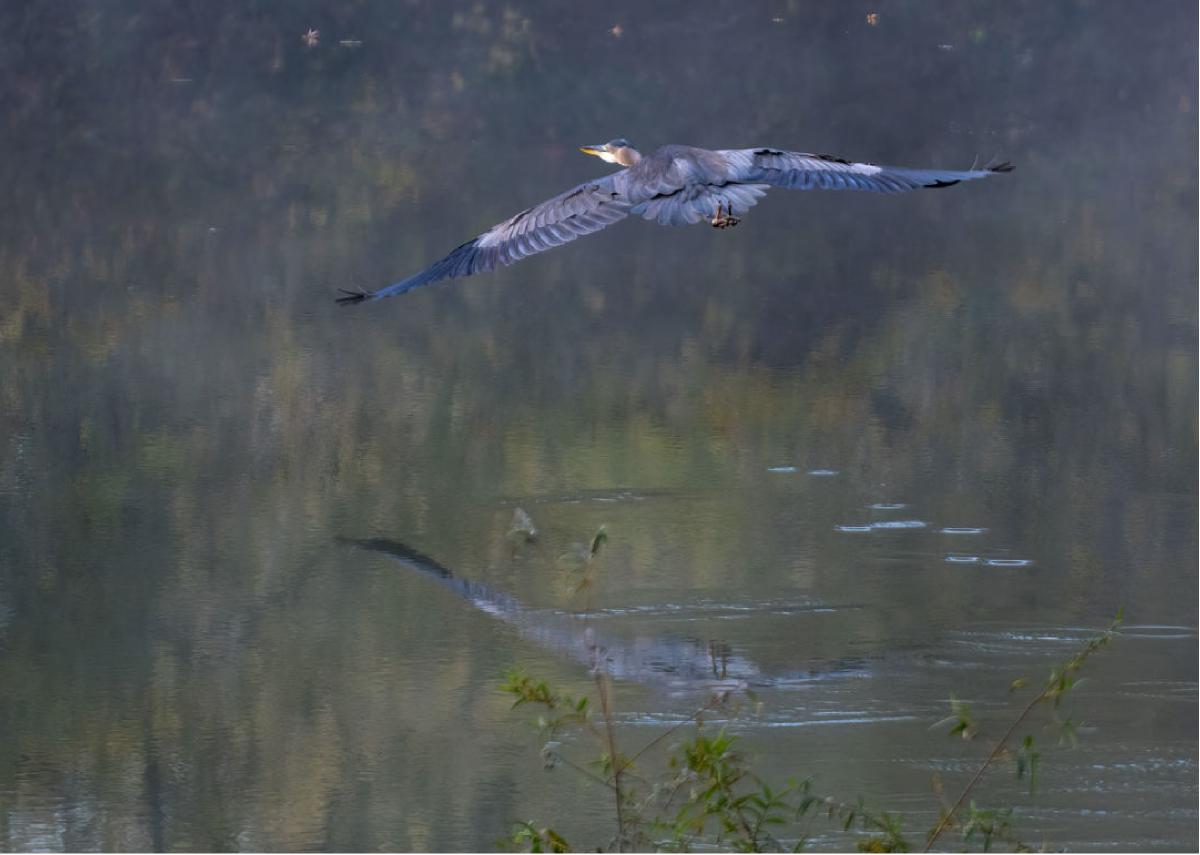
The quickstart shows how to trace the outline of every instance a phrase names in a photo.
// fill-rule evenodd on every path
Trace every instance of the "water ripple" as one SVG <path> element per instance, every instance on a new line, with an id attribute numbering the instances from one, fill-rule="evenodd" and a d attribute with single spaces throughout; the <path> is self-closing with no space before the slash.
<path id="1" fill-rule="evenodd" d="M 843 532 L 863 533 L 878 530 L 901 530 L 924 529 L 929 525 L 925 522 L 920 520 L 896 520 L 892 521 L 880 521 L 864 524 L 844 524 L 834 526 L 835 530 Z"/>
<path id="2" fill-rule="evenodd" d="M 856 604 L 840 605 L 811 601 L 767 600 L 750 602 L 735 602 L 703 601 L 683 604 L 675 603 L 663 603 L 608 607 L 586 610 L 573 610 L 551 609 L 551 613 L 586 619 L 617 618 L 631 616 L 657 616 L 682 621 L 708 619 L 739 619 L 765 614 L 785 615 L 834 613 L 859 610 L 864 607 Z"/>
<path id="3" fill-rule="evenodd" d="M 1003 559 L 996 558 L 989 559 L 985 562 L 987 566 L 1003 568 L 1021 568 L 1031 566 L 1034 561 L 1027 559 Z"/>
<path id="4" fill-rule="evenodd" d="M 877 723 L 918 720 L 916 715 L 878 715 L 848 716 L 836 718 L 827 718 L 816 720 L 791 720 L 769 721 L 762 722 L 762 726 L 770 728 L 792 728 L 837 725 L 873 724 Z"/>

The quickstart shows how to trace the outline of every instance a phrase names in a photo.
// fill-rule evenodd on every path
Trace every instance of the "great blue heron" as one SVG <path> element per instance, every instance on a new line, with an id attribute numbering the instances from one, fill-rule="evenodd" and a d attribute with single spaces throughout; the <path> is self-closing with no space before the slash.
<path id="1" fill-rule="evenodd" d="M 584 183 L 501 222 L 417 274 L 375 291 L 343 291 L 337 302 L 346 304 L 395 296 L 444 279 L 471 275 L 508 264 L 599 230 L 632 214 L 666 225 L 684 225 L 706 220 L 715 228 L 729 228 L 773 186 L 795 189 L 845 189 L 895 193 L 922 188 L 941 188 L 1013 169 L 1009 163 L 964 171 L 901 168 L 853 162 L 835 156 L 784 151 L 771 148 L 713 150 L 670 144 L 643 158 L 627 139 L 619 138 L 603 144 L 580 147 L 580 151 L 624 167 L 621 171 Z"/>
<path id="2" fill-rule="evenodd" d="M 863 671 L 867 663 L 860 658 L 802 660 L 782 670 L 759 665 L 715 639 L 707 641 L 656 634 L 650 626 L 632 627 L 633 633 L 619 631 L 591 614 L 532 608 L 482 582 L 460 576 L 432 558 L 400 542 L 379 538 L 360 540 L 338 538 L 342 544 L 389 556 L 407 568 L 433 579 L 481 611 L 515 629 L 522 636 L 542 646 L 561 652 L 592 668 L 600 666 L 613 678 L 648 683 L 665 682 L 677 688 L 733 688 L 739 685 L 765 687 L 791 684 Z M 803 613 L 811 607 L 801 605 L 796 609 Z"/>

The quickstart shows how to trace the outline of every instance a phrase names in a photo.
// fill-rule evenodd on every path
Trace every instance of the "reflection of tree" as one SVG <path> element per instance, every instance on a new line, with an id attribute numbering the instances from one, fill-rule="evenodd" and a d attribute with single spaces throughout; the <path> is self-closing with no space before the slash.
<path id="1" fill-rule="evenodd" d="M 777 462 L 836 464 L 856 483 L 923 491 L 932 515 L 962 513 L 1032 538 L 1063 565 L 1063 609 L 1087 616 L 1096 589 L 1124 591 L 1131 610 L 1174 612 L 1179 570 L 1195 556 L 1195 521 L 1177 521 L 1160 496 L 1195 492 L 1195 166 L 1194 57 L 1172 42 L 1172 16 L 1148 20 L 1134 7 L 1020 3 L 992 21 L 970 7 L 905 4 L 847 35 L 836 3 L 762 25 L 734 4 L 716 21 L 685 12 L 615 21 L 599 6 L 578 7 L 567 24 L 539 3 L 397 6 L 174 3 L 144 7 L 36 2 L 0 6 L 4 193 L 0 203 L 0 686 L 0 782 L 0 834 L 20 849 L 22 810 L 50 795 L 71 795 L 69 847 L 376 846 L 371 827 L 408 829 L 398 848 L 440 845 L 449 832 L 397 816 L 403 792 L 428 792 L 459 817 L 506 817 L 488 759 L 504 753 L 478 726 L 497 702 L 488 690 L 513 648 L 502 640 L 491 662 L 452 657 L 432 674 L 412 639 L 434 639 L 447 652 L 493 647 L 384 578 L 339 585 L 346 571 L 325 549 L 334 533 L 418 536 L 457 567 L 504 563 L 503 524 L 488 525 L 494 499 L 597 487 L 735 488 Z M 1020 161 L 1011 187 L 904 201 L 802 196 L 765 202 L 738 236 L 659 231 L 636 222 L 490 278 L 460 283 L 372 314 L 331 311 L 334 283 L 377 284 L 579 177 L 568 147 L 612 132 L 714 144 L 846 145 L 848 154 L 924 160 L 953 163 L 976 145 Z M 660 503 L 644 526 L 627 520 L 613 552 L 638 582 L 662 570 L 696 587 L 753 586 L 762 567 L 789 564 L 787 546 L 754 538 L 768 524 L 828 549 L 770 493 L 746 495 L 696 523 L 694 506 Z M 974 592 L 956 584 L 906 593 L 951 614 L 972 608 Z M 738 74 L 689 79 L 696 55 L 726 55 Z M 444 763 L 418 751 L 439 736 L 431 721 L 464 736 Z M 881 69 L 913 84 L 913 93 L 873 101 Z M 796 571 L 817 589 L 833 574 L 817 561 Z M 579 531 L 597 523 L 583 510 L 562 512 Z M 362 621 L 385 601 L 389 625 Z M 320 29 L 320 47 L 305 50 L 300 33 Z M 387 660 L 388 681 L 359 666 Z"/>

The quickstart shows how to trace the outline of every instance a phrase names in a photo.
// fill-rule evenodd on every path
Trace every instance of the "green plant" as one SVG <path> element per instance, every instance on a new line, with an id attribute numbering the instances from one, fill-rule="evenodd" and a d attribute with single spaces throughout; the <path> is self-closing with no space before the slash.
<path id="1" fill-rule="evenodd" d="M 770 834 L 770 829 L 786 824 L 795 810 L 790 798 L 795 790 L 794 784 L 776 792 L 749 770 L 743 757 L 735 748 L 736 739 L 722 730 L 711 738 L 700 733 L 682 744 L 668 760 L 668 767 L 677 772 L 674 793 L 685 785 L 690 785 L 690 792 L 670 824 L 673 848 L 686 849 L 692 840 L 703 835 L 711 820 L 716 826 L 716 843 L 729 843 L 737 851 L 762 851 L 767 848 L 779 850 L 785 847 Z"/>
<path id="2" fill-rule="evenodd" d="M 998 761 L 1010 753 L 1008 746 L 1017 731 L 1039 707 L 1047 710 L 1050 720 L 1049 725 L 1058 730 L 1061 742 L 1074 743 L 1077 739 L 1078 724 L 1070 715 L 1060 716 L 1064 701 L 1070 692 L 1079 685 L 1079 672 L 1091 656 L 1111 643 L 1123 621 L 1123 609 L 1119 611 L 1107 629 L 1091 640 L 1073 656 L 1051 671 L 1041 690 L 1030 699 L 1016 718 L 998 740 L 951 807 L 941 813 L 938 821 L 929 833 L 924 851 L 928 852 L 942 834 L 956 823 L 956 815 L 987 771 Z M 1024 736 L 1014 757 L 1017 780 L 1028 777 L 1030 793 L 1036 788 L 1038 766 L 1041 756 L 1033 733 Z M 969 738 L 979 731 L 972 719 L 969 708 L 951 698 L 952 715 L 942 722 L 954 722 L 949 732 Z M 985 850 L 996 833 L 994 822 L 990 826 L 983 820 L 971 821 L 989 814 L 977 810 L 972 802 L 971 817 L 961 828 L 965 840 L 976 834 L 984 836 Z M 1010 684 L 1010 692 L 1021 691 L 1027 684 L 1027 680 L 1019 678 Z M 1007 819 L 1002 826 L 1007 833 Z M 985 827 L 993 830 L 984 835 Z"/>
<path id="3" fill-rule="evenodd" d="M 549 828 L 539 828 L 529 821 L 521 821 L 516 823 L 513 831 L 507 841 L 530 852 L 539 853 L 548 852 L 561 853 L 570 851 L 569 845 L 557 832 Z"/>
<path id="4" fill-rule="evenodd" d="M 628 756 L 620 753 L 613 711 L 611 682 L 598 661 L 593 668 L 598 704 L 562 693 L 516 669 L 509 672 L 501 689 L 514 697 L 514 707 L 532 703 L 543 708 L 537 722 L 548 738 L 541 751 L 547 770 L 563 764 L 606 788 L 613 795 L 617 832 L 610 845 L 616 851 L 651 848 L 685 852 L 700 843 L 738 852 L 798 851 L 808 842 L 811 820 L 821 816 L 843 829 L 858 832 L 857 849 L 866 852 L 908 852 L 911 846 L 901 814 L 871 810 L 861 799 L 851 804 L 815 794 L 810 779 L 775 788 L 754 773 L 733 736 L 723 728 L 714 734 L 704 731 L 705 716 L 717 707 L 736 711 L 736 698 L 728 691 L 716 695 L 689 716 Z M 1078 725 L 1063 709 L 1064 700 L 1079 683 L 1079 673 L 1091 655 L 1109 645 L 1122 621 L 1120 612 L 1109 627 L 1053 671 L 1004 732 L 950 807 L 944 809 L 924 839 L 927 852 L 949 828 L 958 829 L 965 847 L 978 846 L 987 853 L 998 842 L 1020 851 L 1029 851 L 1011 829 L 1012 809 L 985 809 L 968 800 L 985 773 L 1005 756 L 1013 759 L 1017 779 L 1035 790 L 1041 756 L 1034 733 L 1025 734 L 1014 752 L 1008 744 L 1039 707 L 1048 711 L 1048 726 L 1057 730 L 1062 743 L 1074 743 Z M 568 851 L 568 842 L 555 832 L 526 821 L 517 824 L 507 843 L 531 851 Z M 566 757 L 556 737 L 574 726 L 589 734 L 601 747 L 599 758 L 586 765 Z M 972 740 L 981 730 L 968 704 L 951 697 L 951 715 L 942 721 L 951 735 Z M 695 731 L 667 752 L 665 774 L 647 775 L 636 765 L 647 752 L 694 724 Z M 1021 691 L 1029 682 L 1021 678 L 1011 683 L 1009 691 Z M 942 795 L 941 779 L 935 776 L 934 791 Z"/>
<path id="5" fill-rule="evenodd" d="M 543 681 L 535 680 L 517 668 L 507 674 L 501 689 L 514 697 L 514 707 L 533 703 L 543 709 L 536 722 L 547 739 L 541 751 L 545 769 L 565 766 L 606 788 L 613 796 L 618 830 L 610 846 L 617 851 L 652 847 L 675 851 L 689 851 L 696 842 L 709 839 L 723 848 L 747 852 L 800 850 L 809 836 L 796 827 L 803 818 L 824 813 L 847 830 L 856 826 L 872 836 L 862 839 L 863 851 L 907 851 L 898 816 L 870 812 L 861 801 L 852 806 L 813 793 L 810 780 L 775 788 L 752 772 L 744 755 L 737 748 L 737 739 L 723 730 L 711 735 L 703 732 L 705 715 L 716 709 L 737 709 L 731 692 L 721 692 L 686 718 L 627 757 L 618 750 L 609 679 L 600 668 L 594 673 L 599 704 L 556 691 Z M 529 851 L 568 851 L 568 842 L 551 828 L 540 828 L 530 821 L 517 822 L 507 843 Z M 578 727 L 602 746 L 600 756 L 588 765 L 567 757 L 556 737 L 570 727 Z M 645 754 L 692 724 L 697 731 L 674 746 L 666 755 L 667 776 L 651 781 L 636 766 Z M 791 825 L 791 840 L 774 832 Z M 592 714 L 599 707 L 600 723 Z"/>

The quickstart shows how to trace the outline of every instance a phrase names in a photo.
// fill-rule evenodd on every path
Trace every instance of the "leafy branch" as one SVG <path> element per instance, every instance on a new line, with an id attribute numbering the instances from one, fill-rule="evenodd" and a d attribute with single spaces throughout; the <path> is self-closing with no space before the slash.
<path id="1" fill-rule="evenodd" d="M 1111 642 L 1123 621 L 1122 609 L 1104 632 L 1091 640 L 1069 660 L 1052 670 L 1042 689 L 1028 703 L 996 743 L 949 810 L 943 812 L 928 836 L 924 851 L 928 853 L 940 836 L 953 824 L 955 816 L 967 800 L 987 770 L 1008 751 L 1008 744 L 1018 729 L 1038 706 L 1048 705 L 1052 711 L 1057 711 L 1066 695 L 1078 685 L 1080 671 L 1088 659 Z M 1035 785 L 1037 766 L 1040 756 L 1035 747 L 1035 737 L 1031 734 L 1024 737 L 1017 755 L 1017 778 L 1029 775 L 1031 791 Z M 950 733 L 958 733 L 967 738 L 976 731 L 970 717 L 969 708 L 952 698 L 952 716 L 945 721 L 955 721 Z M 1061 723 L 1070 739 L 1074 740 L 1074 727 L 1069 719 Z M 964 832 L 982 833 L 982 826 L 977 822 L 964 826 Z M 1025 681 L 1021 679 L 1012 682 L 1011 691 L 1023 688 Z M 981 814 L 972 806 L 972 815 Z"/>

